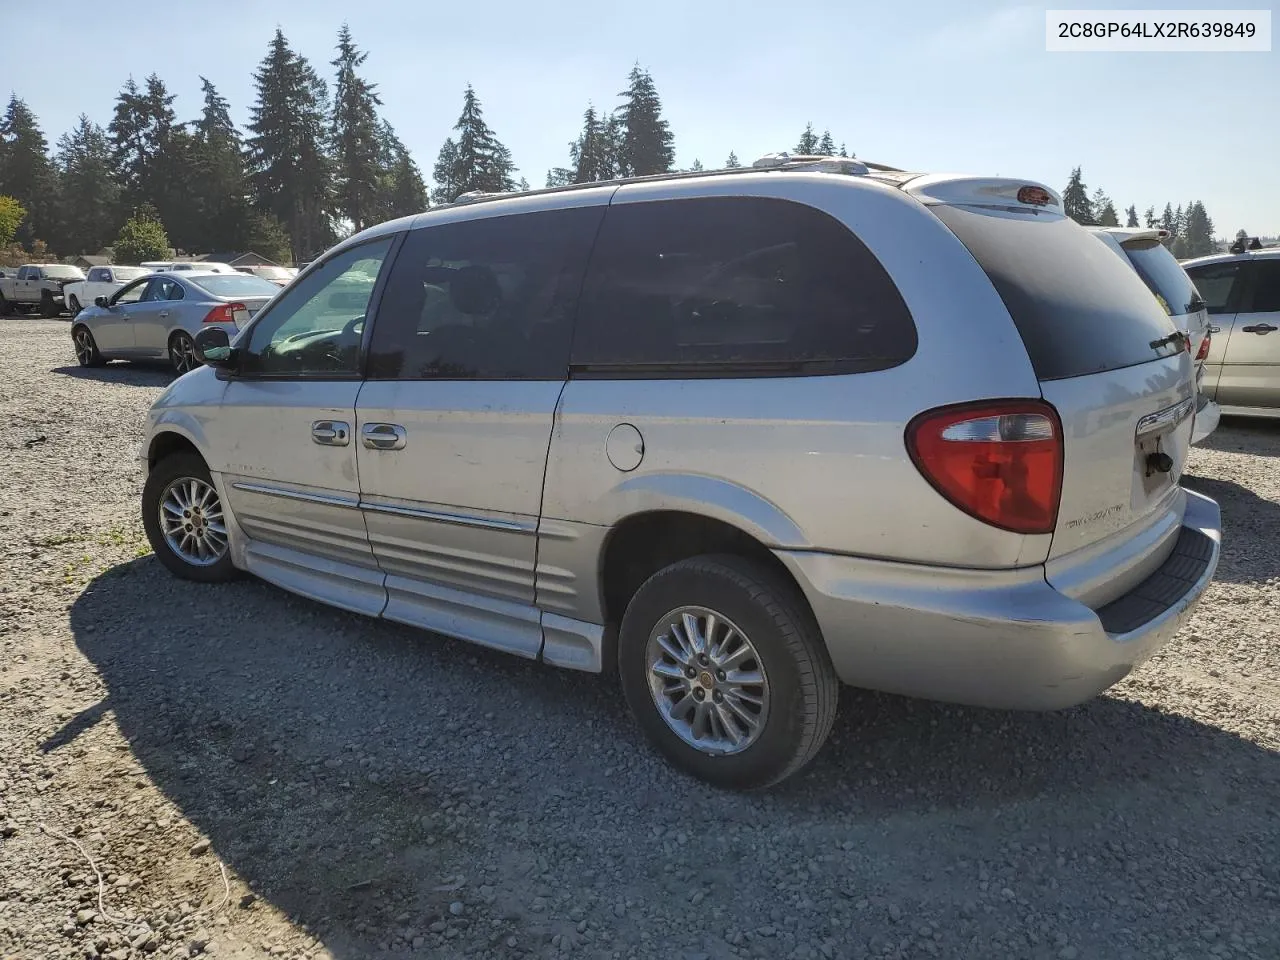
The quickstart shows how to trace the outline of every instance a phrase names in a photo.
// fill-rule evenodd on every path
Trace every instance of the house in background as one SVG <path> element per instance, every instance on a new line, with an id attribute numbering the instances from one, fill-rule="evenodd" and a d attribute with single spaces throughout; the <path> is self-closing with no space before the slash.
<path id="1" fill-rule="evenodd" d="M 113 258 L 111 255 L 101 253 L 92 255 L 79 255 L 64 261 L 85 271 L 87 271 L 93 267 L 113 265 Z"/>

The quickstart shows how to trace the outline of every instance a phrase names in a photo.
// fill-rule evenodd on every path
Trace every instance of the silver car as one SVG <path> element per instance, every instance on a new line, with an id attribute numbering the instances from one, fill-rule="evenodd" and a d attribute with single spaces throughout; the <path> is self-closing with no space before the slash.
<path id="1" fill-rule="evenodd" d="M 98 366 L 114 359 L 139 360 L 168 360 L 177 373 L 184 373 L 199 364 L 194 349 L 195 334 L 214 325 L 233 333 L 250 320 L 279 290 L 278 286 L 260 278 L 237 273 L 193 272 L 153 274 L 136 279 L 111 295 L 95 297 L 94 305 L 76 315 L 71 333 L 79 364 L 87 367 Z"/>
<path id="2" fill-rule="evenodd" d="M 1095 227 L 1087 228 L 1137 272 L 1179 329 L 1190 338 L 1190 347 L 1196 362 L 1197 397 L 1192 442 L 1198 444 L 1214 432 L 1220 420 L 1220 407 L 1203 387 L 1207 361 L 1212 345 L 1211 327 L 1206 303 L 1190 278 L 1165 244 L 1170 232 L 1159 228 Z"/>
<path id="3" fill-rule="evenodd" d="M 677 766 L 718 785 L 743 788 L 775 784 L 812 760 L 832 727 L 841 683 L 988 707 L 1054 709 L 1084 701 L 1115 683 L 1174 636 L 1211 580 L 1221 548 L 1218 505 L 1177 483 L 1189 451 L 1194 401 L 1193 359 L 1173 323 L 1134 271 L 1066 216 L 1054 191 L 1028 181 L 916 175 L 859 161 L 781 156 L 740 171 L 676 175 L 469 200 L 371 228 L 329 250 L 232 339 L 216 328 L 196 337 L 205 366 L 177 380 L 150 409 L 145 437 L 142 518 L 158 559 L 179 577 L 213 583 L 246 571 L 303 596 L 571 669 L 617 672 L 624 696 L 646 736 Z"/>
<path id="4" fill-rule="evenodd" d="M 1220 404 L 1223 413 L 1268 418 L 1280 418 L 1280 247 L 1268 247 L 1235 254 L 1217 255 L 1186 261 L 1183 265 L 1208 303 L 1213 339 L 1206 361 L 1204 390 Z"/>

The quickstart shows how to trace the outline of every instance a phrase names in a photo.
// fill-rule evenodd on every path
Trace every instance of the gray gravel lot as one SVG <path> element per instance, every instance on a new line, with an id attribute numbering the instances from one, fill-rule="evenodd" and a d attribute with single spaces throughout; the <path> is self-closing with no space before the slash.
<path id="1" fill-rule="evenodd" d="M 176 581 L 149 554 L 138 517 L 139 472 L 134 458 L 147 406 L 170 379 L 164 372 L 119 365 L 83 372 L 74 365 L 67 320 L 0 319 L 0 957 L 374 957 L 978 958 L 1280 957 L 1280 425 L 1229 422 L 1193 457 L 1188 484 L 1221 500 L 1228 530 L 1219 580 L 1175 643 L 1107 696 L 1057 715 L 1003 714 L 846 691 L 833 737 L 811 771 L 764 795 L 721 794 L 675 774 L 643 745 L 611 680 L 560 671 L 328 609 L 251 579 L 215 588 Z M 104 874 L 104 897 L 83 855 L 64 836 L 78 841 Z"/>

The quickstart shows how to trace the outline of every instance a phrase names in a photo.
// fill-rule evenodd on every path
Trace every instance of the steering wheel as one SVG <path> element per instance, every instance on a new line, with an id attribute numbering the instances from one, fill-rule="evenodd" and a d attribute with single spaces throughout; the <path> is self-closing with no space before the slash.
<path id="1" fill-rule="evenodd" d="M 343 337 L 357 333 L 358 328 L 361 332 L 365 318 L 363 314 L 347 322 L 344 326 L 341 332 Z"/>

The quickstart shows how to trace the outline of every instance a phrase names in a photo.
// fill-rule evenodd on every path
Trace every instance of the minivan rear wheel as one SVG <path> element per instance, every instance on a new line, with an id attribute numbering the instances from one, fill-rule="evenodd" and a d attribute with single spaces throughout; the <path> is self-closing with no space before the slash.
<path id="1" fill-rule="evenodd" d="M 231 560 L 225 512 L 207 467 L 199 456 L 191 453 L 176 453 L 162 460 L 149 472 L 143 489 L 142 508 L 144 528 L 155 555 L 169 571 L 181 578 L 207 583 L 224 582 L 235 578 L 236 572 Z"/>
<path id="2" fill-rule="evenodd" d="M 747 790 L 772 785 L 795 773 L 814 757 L 830 732 L 839 698 L 839 684 L 812 614 L 796 589 L 767 567 L 738 556 L 718 555 L 689 558 L 660 570 L 641 586 L 627 607 L 619 633 L 618 668 L 628 705 L 650 741 L 677 767 L 716 786 Z"/>

